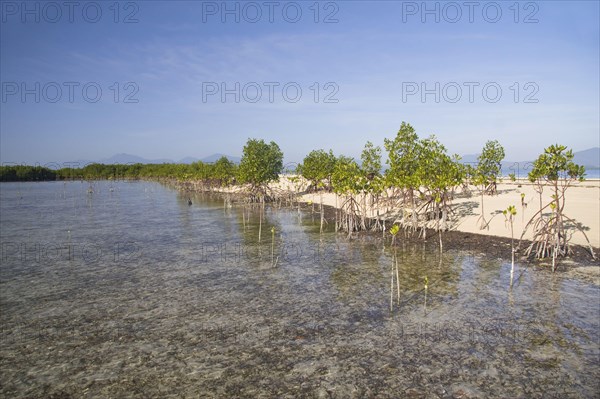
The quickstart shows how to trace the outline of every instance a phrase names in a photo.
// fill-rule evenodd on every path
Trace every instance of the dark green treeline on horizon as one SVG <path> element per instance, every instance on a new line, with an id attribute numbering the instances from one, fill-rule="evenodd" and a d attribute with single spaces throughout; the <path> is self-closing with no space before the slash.
<path id="1" fill-rule="evenodd" d="M 40 166 L 18 165 L 0 166 L 0 182 L 72 180 L 90 180 L 145 179 L 164 178 L 210 180 L 220 184 L 227 184 L 232 181 L 238 166 L 224 157 L 213 163 L 196 162 L 191 164 L 176 164 L 172 163 L 158 164 L 105 164 L 93 163 L 80 168 L 67 167 L 55 170 Z"/>

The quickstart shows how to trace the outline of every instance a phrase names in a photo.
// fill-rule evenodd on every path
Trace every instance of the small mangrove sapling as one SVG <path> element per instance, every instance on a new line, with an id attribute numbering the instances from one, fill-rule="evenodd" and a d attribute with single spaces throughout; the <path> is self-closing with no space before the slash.
<path id="1" fill-rule="evenodd" d="M 522 216 L 522 221 L 524 224 L 524 217 L 525 209 L 527 208 L 527 204 L 525 201 L 525 193 L 521 193 L 520 198 L 521 198 Z"/>
<path id="2" fill-rule="evenodd" d="M 272 237 L 271 254 L 272 262 L 272 266 L 275 267 L 277 263 L 274 257 L 274 253 L 275 235 L 275 229 L 274 225 L 271 229 Z"/>
<path id="3" fill-rule="evenodd" d="M 529 227 L 533 226 L 533 239 L 531 244 L 525 252 L 526 256 L 533 254 L 538 258 L 553 257 L 552 270 L 555 271 L 555 261 L 557 257 L 570 255 L 569 239 L 572 234 L 568 231 L 571 226 L 580 231 L 587 240 L 592 258 L 595 259 L 595 254 L 587 236 L 579 224 L 565 215 L 564 211 L 566 200 L 565 192 L 575 181 L 584 181 L 585 168 L 572 162 L 574 157 L 572 150 L 567 150 L 567 146 L 558 145 L 547 147 L 534 163 L 533 168 L 529 174 L 529 180 L 537 183 L 541 188 L 545 183 L 553 192 L 550 203 L 540 207 L 539 211 L 535 213 L 525 227 L 521 236 L 521 240 Z M 542 212 L 549 207 L 552 215 L 548 216 Z"/>
<path id="4" fill-rule="evenodd" d="M 417 174 L 420 162 L 420 154 L 422 147 L 414 128 L 406 122 L 402 122 L 399 131 L 394 139 L 385 139 L 384 144 L 385 149 L 388 153 L 388 158 L 386 162 L 389 166 L 385 175 L 385 182 L 387 187 L 402 192 L 403 200 L 403 205 L 408 204 L 411 210 L 410 215 L 411 221 L 409 225 L 403 227 L 409 227 L 413 233 L 417 231 L 418 227 L 417 200 L 416 192 L 421 183 Z"/>
<path id="5" fill-rule="evenodd" d="M 489 222 L 486 222 L 484 210 L 484 194 L 496 194 L 497 190 L 497 182 L 501 173 L 501 163 L 505 155 L 504 147 L 497 141 L 487 141 L 481 153 L 478 157 L 478 164 L 473 177 L 473 183 L 480 187 L 481 203 L 481 214 L 478 220 L 480 223 L 480 230 L 488 228 Z"/>
<path id="6" fill-rule="evenodd" d="M 392 266 L 391 283 L 390 306 L 390 310 L 393 310 L 393 292 L 394 278 L 394 274 L 396 275 L 397 295 L 398 306 L 400 303 L 400 298 L 399 275 L 399 271 L 397 257 L 397 249 L 395 245 L 395 240 L 397 235 L 399 231 L 399 226 L 395 224 L 390 229 L 390 233 L 392 236 L 392 246 L 394 247 L 394 251 L 392 259 Z"/>
<path id="7" fill-rule="evenodd" d="M 428 290 L 428 277 L 426 276 L 424 276 L 424 289 L 425 293 L 424 308 L 425 313 L 426 311 L 427 298 Z"/>
<path id="8" fill-rule="evenodd" d="M 505 223 L 510 223 L 511 235 L 511 265 L 510 284 L 511 288 L 513 284 L 514 268 L 514 259 L 515 255 L 514 240 L 514 228 L 513 224 L 514 220 L 513 217 L 517 214 L 515 205 L 511 205 L 502 212 L 505 217 Z"/>

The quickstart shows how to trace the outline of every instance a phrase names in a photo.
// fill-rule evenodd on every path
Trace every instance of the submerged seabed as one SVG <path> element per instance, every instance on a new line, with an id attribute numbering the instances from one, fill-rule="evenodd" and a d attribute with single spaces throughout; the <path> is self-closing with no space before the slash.
<path id="1" fill-rule="evenodd" d="M 8 183 L 0 186 L 2 256 L 0 267 L 0 396 L 8 398 L 85 397 L 331 397 L 335 398 L 364 397 L 513 397 L 564 398 L 597 397 L 600 387 L 599 287 L 517 264 L 514 288 L 509 289 L 510 261 L 487 257 L 484 248 L 438 254 L 436 243 L 399 244 L 400 305 L 393 287 L 394 310 L 390 311 L 390 282 L 393 250 L 378 237 L 349 238 L 330 232 L 319 234 L 319 216 L 291 210 L 267 208 L 258 243 L 259 219 L 256 209 L 243 217 L 241 207 L 230 208 L 208 197 L 194 196 L 190 207 L 186 196 L 154 183 Z"/>

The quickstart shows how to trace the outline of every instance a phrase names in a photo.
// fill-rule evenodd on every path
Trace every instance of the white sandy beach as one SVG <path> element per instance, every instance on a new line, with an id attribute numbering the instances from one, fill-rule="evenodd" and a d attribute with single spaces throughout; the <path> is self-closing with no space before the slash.
<path id="1" fill-rule="evenodd" d="M 539 209 L 539 195 L 528 181 L 522 180 L 514 183 L 506 180 L 498 185 L 498 194 L 492 196 L 488 195 L 484 196 L 485 219 L 489 222 L 487 227 L 483 230 L 479 228 L 478 220 L 481 213 L 481 198 L 476 188 L 471 187 L 472 194 L 469 198 L 458 192 L 452 203 L 457 211 L 451 224 L 451 229 L 469 233 L 497 236 L 510 237 L 510 226 L 506 224 L 502 211 L 510 205 L 516 205 L 517 213 L 514 223 L 514 237 L 518 239 L 527 223 Z M 600 180 L 587 180 L 575 184 L 567 190 L 566 196 L 565 215 L 581 224 L 592 246 L 600 249 Z M 294 184 L 290 181 L 288 176 L 283 176 L 272 186 L 285 190 L 294 190 Z M 574 230 L 570 243 L 588 246 L 587 241 L 581 232 Z M 336 195 L 332 193 L 322 193 L 323 205 L 336 206 Z M 302 195 L 301 201 L 319 203 L 321 199 L 321 193 L 312 193 Z M 548 186 L 541 195 L 544 205 L 548 203 L 552 194 Z M 525 194 L 525 202 L 527 206 L 524 210 L 521 205 L 521 193 Z M 531 227 L 523 237 L 527 239 L 532 238 Z M 393 214 L 400 214 L 392 211 L 387 214 L 392 217 L 390 221 L 394 220 Z M 337 203 L 342 202 L 338 199 Z"/>

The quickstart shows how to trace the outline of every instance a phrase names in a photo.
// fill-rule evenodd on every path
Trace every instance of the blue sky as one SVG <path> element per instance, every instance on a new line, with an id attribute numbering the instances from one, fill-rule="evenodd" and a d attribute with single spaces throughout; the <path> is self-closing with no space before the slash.
<path id="1" fill-rule="evenodd" d="M 476 154 L 488 139 L 497 139 L 505 146 L 508 160 L 534 159 L 545 147 L 558 141 L 578 151 L 600 145 L 599 61 L 599 1 L 580 1 L 509 2 L 477 2 L 471 11 L 463 2 L 428 2 L 425 10 L 422 2 L 339 1 L 335 2 L 225 2 L 167 1 L 107 2 L 81 2 L 72 11 L 62 3 L 28 2 L 25 10 L 20 2 L 2 1 L 0 56 L 2 91 L 0 118 L 0 157 L 2 162 L 35 163 L 62 162 L 80 159 L 97 160 L 125 152 L 148 158 L 204 157 L 216 152 L 239 156 L 248 137 L 277 141 L 289 162 L 300 161 L 311 149 L 332 148 L 335 153 L 358 157 L 367 139 L 378 145 L 395 135 L 402 120 L 411 123 L 422 137 L 435 134 L 453 154 Z M 222 85 L 230 91 L 221 99 Z M 429 90 L 423 99 L 422 89 Z"/>

